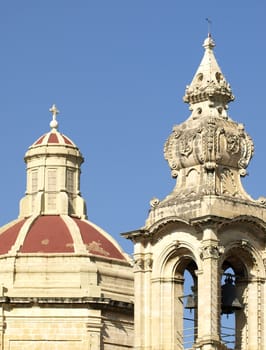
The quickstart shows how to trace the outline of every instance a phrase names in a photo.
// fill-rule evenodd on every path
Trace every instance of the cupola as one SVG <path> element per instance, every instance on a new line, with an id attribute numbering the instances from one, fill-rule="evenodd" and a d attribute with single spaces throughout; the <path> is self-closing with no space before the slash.
<path id="1" fill-rule="evenodd" d="M 18 219 L 4 226 L 0 231 L 0 255 L 11 254 L 82 254 L 101 257 L 107 259 L 116 259 L 127 262 L 128 258 L 114 239 L 106 232 L 98 226 L 87 220 L 85 200 L 81 197 L 80 188 L 81 165 L 84 159 L 79 149 L 71 139 L 58 131 L 58 125 L 57 116 L 59 112 L 54 104 L 50 109 L 52 116 L 50 124 L 51 130 L 37 139 L 29 148 L 26 153 L 25 158 L 27 176 L 26 185 L 26 193 L 20 202 L 20 210 Z"/>
<path id="2" fill-rule="evenodd" d="M 55 215 L 64 214 L 82 218 L 86 218 L 86 212 L 85 203 L 80 194 L 80 166 L 84 160 L 80 151 L 73 141 L 58 131 L 58 122 L 56 118 L 59 112 L 54 104 L 49 111 L 52 113 L 52 120 L 50 123 L 51 130 L 47 133 L 37 139 L 29 148 L 24 158 L 27 166 L 27 185 L 25 197 L 21 200 L 20 211 L 20 217 L 27 217 L 38 214 L 45 215 Z"/>

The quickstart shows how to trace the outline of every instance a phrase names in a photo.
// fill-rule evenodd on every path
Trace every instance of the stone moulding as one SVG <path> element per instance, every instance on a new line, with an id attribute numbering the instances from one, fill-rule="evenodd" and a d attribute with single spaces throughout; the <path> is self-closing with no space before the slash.
<path id="1" fill-rule="evenodd" d="M 114 300 L 110 298 L 92 297 L 83 297 L 79 298 L 73 297 L 16 297 L 2 296 L 0 299 L 0 303 L 3 307 L 4 304 L 13 305 L 19 305 L 28 306 L 37 305 L 41 306 L 66 304 L 79 306 L 86 305 L 91 306 L 97 308 L 120 308 L 124 310 L 132 311 L 134 308 L 133 302 L 127 302 Z"/>

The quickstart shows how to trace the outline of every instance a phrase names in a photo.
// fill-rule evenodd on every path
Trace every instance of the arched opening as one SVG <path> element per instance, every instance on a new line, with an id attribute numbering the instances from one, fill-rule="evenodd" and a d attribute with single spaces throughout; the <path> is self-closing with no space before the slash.
<path id="1" fill-rule="evenodd" d="M 243 329 L 245 324 L 244 303 L 244 295 L 247 284 L 247 272 L 243 262 L 239 259 L 240 253 L 236 249 L 232 249 L 228 257 L 224 261 L 222 265 L 221 282 L 221 306 L 220 329 L 221 339 L 228 349 L 237 349 L 241 347 Z"/>
<path id="2" fill-rule="evenodd" d="M 183 341 L 184 349 L 191 349 L 196 340 L 198 327 L 197 326 L 197 284 L 195 284 L 195 279 L 193 275 L 186 269 L 184 273 L 184 291 L 185 295 L 184 299 L 183 320 Z"/>
<path id="3" fill-rule="evenodd" d="M 234 349 L 236 341 L 236 331 L 235 312 L 236 312 L 233 308 L 232 302 L 232 298 L 235 298 L 231 294 L 231 289 L 236 289 L 235 285 L 236 281 L 236 276 L 234 270 L 231 268 L 227 268 L 223 273 L 221 280 L 221 335 L 221 339 L 226 346 L 230 349 Z"/>
<path id="4" fill-rule="evenodd" d="M 196 270 L 197 272 L 197 266 L 192 259 L 183 259 L 183 263 L 179 265 L 176 271 L 176 276 L 180 276 L 177 278 L 182 281 L 182 286 L 179 285 L 177 309 L 175 312 L 177 319 L 175 326 L 176 328 L 177 349 L 191 349 L 197 337 L 198 326 L 197 323 L 198 319 L 197 306 L 197 290 L 198 288 Z"/>

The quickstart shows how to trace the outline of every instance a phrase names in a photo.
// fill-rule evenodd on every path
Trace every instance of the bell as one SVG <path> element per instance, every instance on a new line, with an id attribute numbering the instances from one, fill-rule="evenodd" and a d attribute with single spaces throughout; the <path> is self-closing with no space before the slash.
<path id="1" fill-rule="evenodd" d="M 194 296 L 191 294 L 187 296 L 187 300 L 186 304 L 185 309 L 189 309 L 191 311 L 196 308 L 196 305 Z"/>
<path id="2" fill-rule="evenodd" d="M 233 279 L 231 275 L 228 275 L 225 280 L 224 286 L 223 284 L 221 288 L 222 289 L 221 308 L 221 313 L 224 314 L 231 314 L 238 310 L 242 309 L 243 307 L 239 301 L 236 295 L 236 288 L 234 284 L 233 283 Z"/>

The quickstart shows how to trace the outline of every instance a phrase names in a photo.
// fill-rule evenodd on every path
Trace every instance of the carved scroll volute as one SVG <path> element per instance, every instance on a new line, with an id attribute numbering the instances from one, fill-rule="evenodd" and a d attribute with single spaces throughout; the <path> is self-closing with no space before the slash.
<path id="1" fill-rule="evenodd" d="M 252 140 L 250 136 L 247 134 L 243 132 L 242 134 L 241 132 L 241 139 L 240 145 L 241 153 L 241 157 L 239 160 L 238 165 L 240 169 L 245 169 L 248 165 L 254 153 L 254 145 Z"/>
<path id="2" fill-rule="evenodd" d="M 168 162 L 170 169 L 171 169 L 172 177 L 175 178 L 178 176 L 178 170 L 177 172 L 178 166 L 178 165 L 176 157 L 176 151 L 175 153 L 176 147 L 176 139 L 179 138 L 180 134 L 178 131 L 177 127 L 174 127 L 173 130 L 172 134 L 169 137 L 164 146 L 164 156 L 165 158 Z"/>
<path id="3" fill-rule="evenodd" d="M 165 144 L 164 149 L 164 155 L 166 160 L 167 160 L 172 171 L 172 177 L 175 178 L 178 176 L 178 171 L 182 168 L 193 166 L 197 161 L 195 155 L 195 141 L 198 133 L 198 129 L 183 129 L 178 126 L 174 126 L 172 134 L 169 137 Z"/>
<path id="4" fill-rule="evenodd" d="M 178 176 L 178 170 L 180 169 L 179 152 L 179 148 L 178 146 L 181 134 L 182 134 L 180 129 L 178 126 L 174 126 L 173 131 L 166 142 L 164 148 L 164 156 L 168 163 L 171 170 L 172 177 L 175 178 Z"/>

